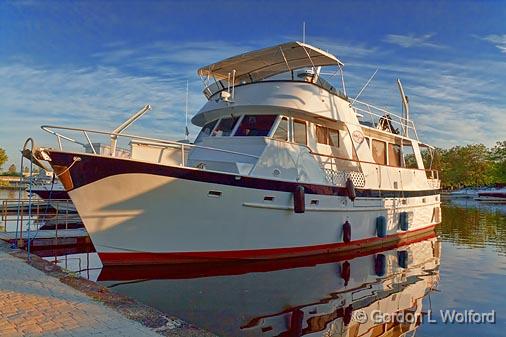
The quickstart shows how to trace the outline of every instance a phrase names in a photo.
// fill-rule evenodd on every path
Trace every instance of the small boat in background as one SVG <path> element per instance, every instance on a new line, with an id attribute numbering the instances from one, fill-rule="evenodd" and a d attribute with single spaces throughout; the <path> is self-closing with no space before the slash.
<path id="1" fill-rule="evenodd" d="M 77 212 L 77 211 L 63 185 L 57 178 L 53 179 L 54 173 L 43 170 L 40 170 L 39 174 L 29 179 L 29 183 L 32 186 L 26 188 L 26 192 L 31 192 L 49 203 L 52 207 L 60 212 Z"/>
<path id="2" fill-rule="evenodd" d="M 479 190 L 474 188 L 463 188 L 465 189 L 460 189 L 452 192 L 449 194 L 451 198 L 471 198 L 469 199 L 475 198 L 478 194 Z"/>
<path id="3" fill-rule="evenodd" d="M 500 203 L 506 203 L 506 188 L 501 188 L 503 189 L 492 190 L 479 192 L 477 197 L 475 197 L 475 200 L 483 202 Z"/>

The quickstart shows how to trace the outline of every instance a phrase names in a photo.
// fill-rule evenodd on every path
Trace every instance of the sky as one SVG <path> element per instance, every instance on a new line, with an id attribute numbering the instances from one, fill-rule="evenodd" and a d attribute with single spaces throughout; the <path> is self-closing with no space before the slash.
<path id="1" fill-rule="evenodd" d="M 0 0 L 0 147 L 6 149 L 10 162 L 19 166 L 19 150 L 29 136 L 40 146 L 56 146 L 55 140 L 39 128 L 45 124 L 87 128 L 110 131 L 145 104 L 152 104 L 153 110 L 140 119 L 128 132 L 157 138 L 180 139 L 184 137 L 186 91 L 187 80 L 189 85 L 189 116 L 193 116 L 205 102 L 202 83 L 196 72 L 199 67 L 241 53 L 289 41 L 302 40 L 302 25 L 306 24 L 306 42 L 336 55 L 345 65 L 345 78 L 349 96 L 354 98 L 378 66 L 379 70 L 359 99 L 399 113 L 401 105 L 395 79 L 400 78 L 410 101 L 410 110 L 421 141 L 441 147 L 479 143 L 491 146 L 497 141 L 506 139 L 506 1 L 187 1 L 98 1 Z M 190 127 L 191 137 L 195 137 L 199 129 Z"/>

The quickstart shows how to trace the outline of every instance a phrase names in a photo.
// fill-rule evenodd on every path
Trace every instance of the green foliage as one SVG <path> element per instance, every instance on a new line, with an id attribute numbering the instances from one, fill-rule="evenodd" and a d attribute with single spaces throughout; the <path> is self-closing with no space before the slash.
<path id="1" fill-rule="evenodd" d="M 0 171 L 4 163 L 7 162 L 8 158 L 8 157 L 4 149 L 2 148 L 0 148 Z"/>
<path id="2" fill-rule="evenodd" d="M 495 147 L 491 151 L 491 155 L 490 157 L 492 161 L 492 176 L 496 183 L 502 184 L 506 184 L 506 140 L 501 142 L 497 142 Z"/>
<path id="3" fill-rule="evenodd" d="M 475 144 L 463 146 L 456 146 L 449 149 L 436 149 L 432 167 L 441 171 L 440 172 L 443 188 L 470 186 L 480 186 L 506 183 L 506 141 L 498 142 L 494 148 L 489 149 L 482 144 Z"/>
<path id="4" fill-rule="evenodd" d="M 18 172 L 2 172 L 1 174 L 0 172 L 0 176 L 9 176 L 18 177 L 22 175 Z"/>
<path id="5" fill-rule="evenodd" d="M 17 173 L 17 170 L 15 165 L 13 164 L 11 164 L 8 169 L 8 173 L 10 174 L 14 174 Z"/>

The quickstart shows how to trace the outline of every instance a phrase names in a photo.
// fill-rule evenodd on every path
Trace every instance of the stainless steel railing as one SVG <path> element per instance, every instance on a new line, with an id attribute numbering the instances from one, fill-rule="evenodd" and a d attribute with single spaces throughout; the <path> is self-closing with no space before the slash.
<path id="1" fill-rule="evenodd" d="M 137 141 L 141 140 L 150 143 L 150 145 L 167 148 L 175 148 L 181 150 L 181 165 L 185 167 L 186 159 L 186 152 L 190 149 L 195 149 L 195 148 L 241 156 L 257 159 L 260 157 L 258 156 L 246 153 L 211 147 L 181 142 L 141 136 L 103 131 L 80 128 L 58 126 L 44 125 L 40 127 L 45 131 L 53 135 L 57 138 L 58 146 L 60 150 L 64 150 L 62 140 L 83 146 L 85 148 L 90 148 L 93 154 L 98 154 L 95 143 L 92 142 L 90 135 L 96 135 L 107 136 L 115 141 L 118 138 L 127 139 Z M 86 143 L 75 139 L 72 137 L 63 134 L 64 131 L 69 132 L 80 133 L 86 138 Z M 118 152 L 111 146 L 110 156 L 117 157 Z"/>
<path id="2" fill-rule="evenodd" d="M 364 122 L 370 122 L 372 127 L 377 127 L 381 122 L 385 123 L 387 127 L 389 123 L 396 126 L 400 127 L 402 132 L 401 135 L 405 135 L 405 137 L 414 139 L 419 140 L 416 129 L 414 123 L 411 119 L 407 119 L 403 117 L 367 103 L 363 102 L 356 100 L 358 101 L 354 101 L 352 107 L 359 116 L 362 117 Z M 365 119 L 366 115 L 368 116 L 368 120 Z M 392 132 L 395 130 L 388 130 Z M 387 118 L 388 115 L 391 118 Z"/>

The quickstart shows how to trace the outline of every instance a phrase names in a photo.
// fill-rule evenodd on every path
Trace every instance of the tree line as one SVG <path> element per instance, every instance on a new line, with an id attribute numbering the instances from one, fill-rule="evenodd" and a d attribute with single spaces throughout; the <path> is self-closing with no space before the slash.
<path id="1" fill-rule="evenodd" d="M 467 187 L 494 186 L 502 186 L 506 185 L 506 141 L 496 142 L 494 147 L 488 148 L 482 144 L 472 144 L 464 146 L 455 146 L 448 149 L 436 148 L 435 150 L 432 168 L 439 170 L 442 187 L 449 189 Z"/>
<path id="2" fill-rule="evenodd" d="M 21 173 L 16 166 L 16 165 L 12 164 L 8 167 L 6 171 L 3 171 L 3 165 L 8 161 L 8 157 L 5 150 L 4 149 L 0 147 L 0 175 L 7 176 L 19 176 L 22 174 Z M 23 171 L 24 174 L 29 173 L 29 168 L 26 166 L 24 166 Z M 31 173 L 37 173 L 39 172 L 39 168 L 35 166 L 33 168 L 33 172 Z"/>

